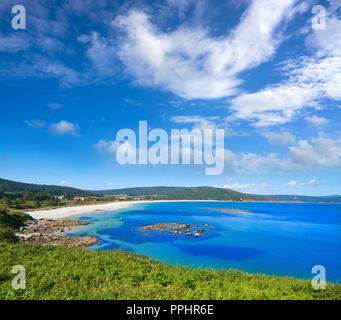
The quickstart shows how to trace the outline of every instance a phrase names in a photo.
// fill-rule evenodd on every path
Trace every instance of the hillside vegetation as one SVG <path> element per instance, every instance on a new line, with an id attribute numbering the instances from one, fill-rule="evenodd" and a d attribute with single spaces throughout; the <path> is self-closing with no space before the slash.
<path id="1" fill-rule="evenodd" d="M 139 255 L 118 250 L 110 251 L 91 251 L 86 249 L 22 244 L 11 244 L 0 242 L 0 299 L 337 299 L 341 299 L 341 285 L 328 284 L 326 290 L 315 291 L 308 280 L 262 275 L 252 275 L 233 270 L 192 269 L 181 266 L 173 266 Z M 18 264 L 23 265 L 26 270 L 26 290 L 16 290 L 11 287 L 12 276 L 11 267 Z"/>
<path id="2" fill-rule="evenodd" d="M 281 200 L 286 201 L 292 201 L 311 202 L 320 202 L 329 203 L 340 202 L 341 204 L 341 196 L 336 195 L 330 196 L 310 196 L 290 195 L 277 195 L 273 197 L 275 197 Z"/>
<path id="3" fill-rule="evenodd" d="M 219 200 L 232 201 L 251 200 L 257 200 L 262 201 L 275 199 L 270 196 L 261 196 L 241 193 L 236 191 L 227 189 L 210 187 L 166 187 L 162 186 L 160 187 L 141 187 L 110 190 L 90 191 L 99 194 L 113 195 L 124 194 L 130 196 L 138 196 L 157 195 L 161 198 L 165 200 Z"/>
<path id="4" fill-rule="evenodd" d="M 11 193 L 24 192 L 39 193 L 43 193 L 56 196 L 61 195 L 73 197 L 74 196 L 88 196 L 93 194 L 90 192 L 74 188 L 61 186 L 49 185 L 45 185 L 33 184 L 17 182 L 0 178 L 0 189 L 3 189 L 4 192 Z"/>
<path id="5" fill-rule="evenodd" d="M 17 182 L 0 178 L 0 200 L 1 198 L 1 188 L 8 198 L 20 198 L 22 194 L 26 193 L 26 197 L 29 193 L 36 194 L 40 194 L 40 197 L 45 196 L 44 200 L 32 199 L 42 201 L 49 200 L 50 202 L 42 203 L 42 206 L 50 206 L 50 207 L 62 205 L 61 203 L 57 203 L 53 197 L 62 195 L 69 199 L 78 196 L 90 197 L 95 196 L 101 197 L 105 202 L 118 200 L 114 198 L 104 197 L 104 195 L 113 197 L 124 194 L 130 197 L 143 197 L 139 200 L 210 200 L 233 201 L 290 201 L 313 202 L 341 202 L 341 196 L 321 196 L 277 195 L 256 195 L 243 193 L 224 188 L 206 187 L 168 187 L 164 186 L 128 188 L 120 189 L 88 191 L 69 187 L 49 185 L 41 185 Z M 26 206 L 17 207 L 12 205 L 12 207 L 19 209 L 40 207 L 27 202 Z M 51 196 L 48 200 L 46 196 Z M 100 198 L 95 201 L 101 201 Z M 128 198 L 124 200 L 132 200 Z"/>
<path id="6" fill-rule="evenodd" d="M 57 207 L 65 204 L 59 199 L 54 196 L 40 192 L 38 193 L 33 193 L 24 191 L 22 192 L 5 192 L 0 188 L 0 209 L 7 209 L 13 211 L 21 210 L 26 209 L 37 209 L 45 207 Z"/>

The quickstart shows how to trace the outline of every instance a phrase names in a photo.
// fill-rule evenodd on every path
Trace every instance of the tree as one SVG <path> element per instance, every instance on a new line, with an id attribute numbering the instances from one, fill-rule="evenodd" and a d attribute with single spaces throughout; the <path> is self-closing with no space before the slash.
<path id="1" fill-rule="evenodd" d="M 3 200 L 5 201 L 3 201 L 6 207 L 10 208 L 12 205 L 13 204 L 11 199 L 7 197 L 6 196 Z"/>
<path id="2" fill-rule="evenodd" d="M 36 208 L 40 208 L 41 206 L 41 205 L 39 200 L 35 200 L 33 204 L 34 207 Z"/>

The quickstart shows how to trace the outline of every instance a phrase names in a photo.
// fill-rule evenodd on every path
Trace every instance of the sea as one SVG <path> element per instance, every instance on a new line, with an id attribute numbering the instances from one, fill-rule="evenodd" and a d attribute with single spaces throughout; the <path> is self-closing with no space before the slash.
<path id="1" fill-rule="evenodd" d="M 326 273 L 326 280 L 330 282 L 341 282 L 341 204 L 313 203 L 288 203 L 242 202 L 189 201 L 185 202 L 174 202 L 136 203 L 125 209 L 109 212 L 91 213 L 75 218 L 88 221 L 88 225 L 76 227 L 65 234 L 72 236 L 96 236 L 100 241 L 89 248 L 93 250 L 112 250 L 119 249 L 144 255 L 174 265 L 180 265 L 196 268 L 229 269 L 231 268 L 254 274 L 289 276 L 302 279 L 310 279 L 314 277 L 313 266 L 323 267 Z M 160 223 L 190 224 L 193 228 L 192 237 L 184 234 L 162 233 L 159 229 L 146 232 L 140 227 L 158 224 Z M 194 235 L 197 229 L 202 229 L 199 237 Z"/>

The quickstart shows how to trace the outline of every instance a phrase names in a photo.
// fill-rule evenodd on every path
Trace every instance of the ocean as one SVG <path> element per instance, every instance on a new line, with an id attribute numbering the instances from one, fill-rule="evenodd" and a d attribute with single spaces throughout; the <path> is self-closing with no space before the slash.
<path id="1" fill-rule="evenodd" d="M 341 204 L 299 203 L 222 202 L 189 202 L 138 203 L 122 210 L 89 214 L 75 218 L 92 222 L 88 225 L 74 228 L 66 235 L 79 236 L 97 236 L 101 241 L 89 248 L 93 250 L 105 250 L 120 249 L 145 255 L 173 265 L 182 265 L 195 268 L 236 269 L 251 273 L 263 273 L 271 275 L 292 276 L 296 278 L 308 279 L 313 277 L 312 268 L 317 265 L 325 267 L 327 282 L 341 282 Z M 163 233 L 158 231 L 142 232 L 139 227 L 159 223 L 173 223 L 190 224 L 206 230 L 200 237 Z M 226 212 L 218 209 L 240 209 L 248 212 Z"/>

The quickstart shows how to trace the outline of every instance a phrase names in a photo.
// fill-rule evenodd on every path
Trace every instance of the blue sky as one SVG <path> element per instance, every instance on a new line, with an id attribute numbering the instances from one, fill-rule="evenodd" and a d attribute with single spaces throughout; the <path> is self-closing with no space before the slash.
<path id="1" fill-rule="evenodd" d="M 6 0 L 0 3 L 0 142 L 0 177 L 25 182 L 64 185 L 88 189 L 100 189 L 158 185 L 191 186 L 205 185 L 230 188 L 244 192 L 267 194 L 300 194 L 323 195 L 340 194 L 341 161 L 341 2 L 337 0 L 324 1 L 266 0 L 221 1 L 187 0 L 143 1 L 72 0 L 66 1 L 20 1 L 26 10 L 26 30 L 16 30 L 11 27 L 12 8 L 18 2 Z M 225 129 L 225 169 L 222 175 L 206 176 L 204 165 L 118 165 L 113 145 L 117 131 L 123 128 L 137 130 L 139 121 L 147 120 L 149 129 L 160 128 L 168 132 L 172 129 L 215 128 Z M 316 20 L 315 5 L 323 6 L 326 14 L 324 28 Z"/>

